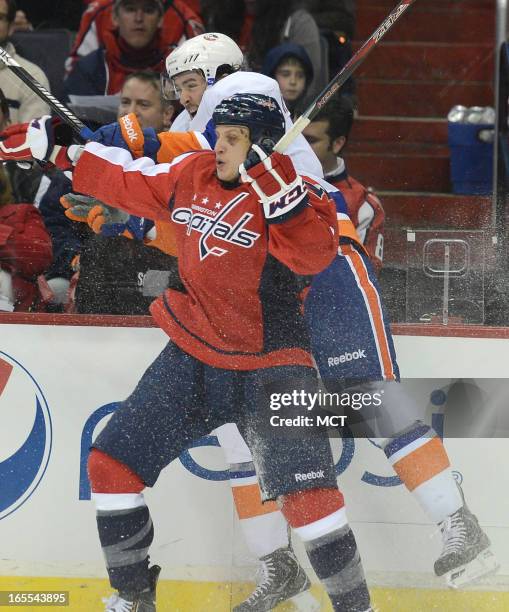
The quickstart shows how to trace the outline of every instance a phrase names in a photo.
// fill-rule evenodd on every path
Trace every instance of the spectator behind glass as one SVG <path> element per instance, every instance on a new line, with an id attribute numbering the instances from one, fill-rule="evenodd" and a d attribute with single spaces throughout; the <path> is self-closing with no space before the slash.
<path id="1" fill-rule="evenodd" d="M 63 208 L 60 203 L 60 197 L 72 191 L 72 182 L 60 172 L 53 179 L 49 188 L 41 202 L 40 209 L 53 242 L 54 262 L 45 275 L 47 286 L 43 292 L 47 297 L 50 310 L 61 310 L 69 299 L 70 282 L 77 268 L 77 255 L 81 254 L 84 246 L 93 240 L 94 244 L 90 244 L 87 251 L 87 260 L 96 258 L 98 248 L 110 249 L 116 244 L 97 237 L 97 242 L 91 229 L 85 224 L 72 221 L 65 216 Z M 134 112 L 143 128 L 154 128 L 156 132 L 167 130 L 170 126 L 174 111 L 172 103 L 162 98 L 158 73 L 139 71 L 128 76 L 121 91 L 118 118 Z M 82 302 L 90 303 L 95 298 L 93 284 L 87 280 L 93 275 L 85 264 L 85 269 L 80 290 L 83 297 Z M 115 262 L 112 250 L 106 256 L 107 261 L 97 267 L 98 274 L 101 266 L 108 267 L 110 262 L 114 265 L 122 265 L 126 262 Z M 100 296 L 105 287 L 98 287 L 95 293 Z M 109 291 L 114 291 L 116 286 L 112 286 Z"/>
<path id="2" fill-rule="evenodd" d="M 9 178 L 3 167 L 0 165 L 0 312 L 27 311 L 33 308 L 37 301 L 36 277 L 50 266 L 52 258 L 51 239 L 46 230 L 40 213 L 32 204 L 22 203 L 12 203 L 12 192 Z M 9 108 L 4 93 L 0 89 L 0 132 L 9 125 Z"/>
<path id="3" fill-rule="evenodd" d="M 14 76 L 2 62 L 0 66 L 0 87 L 7 99 L 10 111 L 10 118 L 12 123 L 22 123 L 49 113 L 49 107 L 24 84 L 21 80 Z M 12 43 L 7 40 L 13 31 L 17 7 L 15 0 L 0 0 L 0 45 L 31 75 L 49 91 L 49 83 L 47 77 L 39 67 L 18 55 Z"/>
<path id="4" fill-rule="evenodd" d="M 302 7 L 302 3 L 294 0 L 280 0 L 276 3 L 272 0 L 254 0 L 255 15 L 247 52 L 247 60 L 253 70 L 260 71 L 263 63 L 263 59 L 269 50 L 281 43 L 290 42 L 301 45 L 306 51 L 313 67 L 313 79 L 309 85 L 305 101 L 311 100 L 324 88 L 327 83 L 328 70 L 327 59 L 324 54 L 320 37 L 320 33 L 313 17 Z"/>
<path id="5" fill-rule="evenodd" d="M 306 0 L 306 7 L 312 15 L 320 28 L 331 30 L 339 36 L 345 36 L 349 39 L 353 38 L 355 31 L 355 0 Z"/>
<path id="6" fill-rule="evenodd" d="M 159 74 L 146 71 L 141 71 L 132 74 L 127 77 L 121 91 L 120 102 L 116 118 L 120 118 L 130 113 L 135 114 L 142 128 L 154 128 L 156 133 L 169 130 L 175 110 L 175 104 L 163 98 L 161 92 Z"/>
<path id="7" fill-rule="evenodd" d="M 308 55 L 303 47 L 299 45 L 291 43 L 285 43 L 270 50 L 265 58 L 261 72 L 277 80 L 284 100 L 292 116 L 292 120 L 296 119 L 303 109 L 301 103 L 304 98 L 308 86 L 311 82 L 313 77 L 313 68 Z"/>
<path id="8" fill-rule="evenodd" d="M 79 59 L 102 47 L 113 57 L 121 56 L 118 41 L 118 31 L 114 22 L 114 14 L 120 3 L 112 0 L 97 0 L 90 5 L 83 15 L 75 42 L 66 66 L 68 73 L 70 72 Z M 162 22 L 157 38 L 157 47 L 162 57 L 166 57 L 170 50 L 175 47 L 182 41 L 204 32 L 202 20 L 194 11 L 190 9 L 185 0 L 173 0 L 172 2 L 158 3 L 164 10 Z M 151 64 L 143 63 L 136 66 L 137 70 L 149 68 Z M 153 5 L 153 2 L 147 1 L 147 5 Z M 130 2 L 131 6 L 137 2 Z M 115 93 L 118 93 L 119 85 Z"/>
<path id="9" fill-rule="evenodd" d="M 203 4 L 203 14 L 207 25 L 207 29 L 224 33 L 234 39 L 245 53 L 249 68 L 254 71 L 261 71 L 264 59 L 269 50 L 285 42 L 299 44 L 306 50 L 313 68 L 313 78 L 309 86 L 304 103 L 310 102 L 328 82 L 328 62 L 317 25 L 310 13 L 305 8 L 302 0 L 213 0 L 206 0 Z"/>
<path id="10" fill-rule="evenodd" d="M 325 179 L 339 189 L 343 195 L 347 204 L 348 213 L 357 230 L 358 235 L 377 271 L 380 272 L 383 256 L 383 236 L 385 215 L 381 203 L 377 196 L 367 189 L 347 173 L 345 162 L 339 154 L 345 148 L 354 118 L 354 110 L 351 98 L 347 96 L 338 96 L 328 102 L 309 125 L 304 129 L 303 134 L 321 162 Z"/>
<path id="11" fill-rule="evenodd" d="M 13 31 L 17 32 L 20 31 L 26 32 L 27 31 L 33 31 L 34 27 L 23 10 L 19 10 L 16 12 L 15 19 L 13 25 Z"/>

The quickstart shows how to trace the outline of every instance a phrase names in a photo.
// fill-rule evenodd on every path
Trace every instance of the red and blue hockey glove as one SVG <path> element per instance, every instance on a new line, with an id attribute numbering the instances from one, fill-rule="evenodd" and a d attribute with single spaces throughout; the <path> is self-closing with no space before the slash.
<path id="1" fill-rule="evenodd" d="M 24 162 L 36 160 L 45 164 L 55 166 L 64 171 L 72 169 L 82 151 L 82 146 L 72 144 L 73 133 L 70 126 L 48 116 L 44 116 L 26 123 L 13 125 L 0 133 L 0 159 L 6 161 L 12 160 L 18 162 Z"/>
<path id="2" fill-rule="evenodd" d="M 267 157 L 263 149 L 257 145 L 253 145 L 247 161 L 239 167 L 242 182 L 250 184 L 258 196 L 263 206 L 264 213 L 267 223 L 282 223 L 297 214 L 307 206 L 309 200 L 307 190 L 302 179 L 296 172 L 290 157 L 276 152 Z M 254 165 L 250 165 L 253 161 L 253 151 L 260 161 Z"/>
<path id="3" fill-rule="evenodd" d="M 110 237 L 120 235 L 126 230 L 130 215 L 121 210 L 109 206 L 100 201 L 95 198 L 80 194 L 68 193 L 60 198 L 61 205 L 66 208 L 65 215 L 73 221 L 86 222 L 95 233 Z"/>
<path id="4" fill-rule="evenodd" d="M 89 135 L 88 139 L 109 146 L 117 147 L 129 150 L 133 158 L 148 157 L 156 161 L 161 144 L 154 129 L 152 128 L 142 129 L 135 114 L 131 113 L 120 118 L 119 121 L 103 126 L 96 131 Z"/>

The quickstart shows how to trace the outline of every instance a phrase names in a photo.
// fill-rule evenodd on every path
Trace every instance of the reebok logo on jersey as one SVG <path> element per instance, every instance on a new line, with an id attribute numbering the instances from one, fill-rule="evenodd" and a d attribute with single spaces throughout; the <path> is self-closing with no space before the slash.
<path id="1" fill-rule="evenodd" d="M 298 473 L 295 474 L 295 479 L 297 482 L 301 482 L 309 480 L 319 479 L 320 478 L 324 478 L 324 470 L 320 470 L 316 472 L 312 471 L 306 474 Z"/>
<path id="2" fill-rule="evenodd" d="M 134 158 L 141 158 L 144 154 L 144 136 L 134 114 L 127 114 L 119 120 L 122 136 L 124 138 L 125 142 L 129 144 L 129 148 Z"/>
<path id="3" fill-rule="evenodd" d="M 365 349 L 359 349 L 351 353 L 347 352 L 339 356 L 332 357 L 328 357 L 328 363 L 329 367 L 335 366 L 346 362 L 359 359 L 366 358 L 366 354 Z"/>
<path id="4" fill-rule="evenodd" d="M 229 250 L 216 246 L 209 246 L 208 241 L 211 237 L 245 248 L 251 248 L 261 234 L 248 230 L 245 226 L 254 216 L 250 213 L 245 213 L 231 225 L 224 219 L 235 207 L 241 201 L 248 197 L 249 193 L 241 193 L 232 200 L 224 205 L 223 210 L 214 218 L 200 212 L 196 212 L 191 208 L 180 207 L 174 210 L 171 217 L 175 223 L 187 226 L 187 234 L 191 235 L 194 230 L 201 234 L 199 245 L 200 260 L 204 260 L 208 255 L 222 256 Z"/>
<path id="5" fill-rule="evenodd" d="M 132 143 L 136 141 L 139 136 L 134 128 L 133 123 L 129 116 L 130 115 L 125 115 L 120 119 L 123 129 L 122 131 L 126 134 L 130 142 Z"/>

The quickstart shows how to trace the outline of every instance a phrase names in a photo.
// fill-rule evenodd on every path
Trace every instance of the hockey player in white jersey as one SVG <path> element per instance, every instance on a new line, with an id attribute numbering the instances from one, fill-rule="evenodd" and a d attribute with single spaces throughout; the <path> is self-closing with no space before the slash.
<path id="1" fill-rule="evenodd" d="M 258 93 L 272 97 L 277 101 L 285 117 L 287 132 L 293 124 L 289 112 L 284 103 L 277 81 L 260 73 L 242 71 L 243 56 L 241 50 L 232 39 L 220 33 L 207 33 L 193 38 L 186 41 L 169 55 L 166 61 L 166 73 L 163 77 L 163 94 L 172 99 L 178 98 L 185 108 L 174 121 L 170 129 L 171 132 L 181 132 L 190 130 L 204 133 L 217 105 L 224 99 L 238 93 Z M 317 177 L 323 177 L 321 164 L 304 137 L 300 134 L 285 153 L 291 156 L 298 171 Z"/>

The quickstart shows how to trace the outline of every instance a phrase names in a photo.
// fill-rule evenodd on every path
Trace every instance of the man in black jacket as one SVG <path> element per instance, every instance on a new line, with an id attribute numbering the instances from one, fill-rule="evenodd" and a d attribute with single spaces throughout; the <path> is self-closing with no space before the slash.
<path id="1" fill-rule="evenodd" d="M 174 270 L 174 258 L 157 248 L 147 249 L 146 245 L 155 237 L 154 223 L 133 218 L 122 232 L 118 227 L 113 236 L 101 235 L 99 227 L 92 228 L 83 223 L 78 223 L 67 218 L 60 203 L 60 197 L 72 191 L 71 181 L 61 173 L 57 173 L 39 206 L 53 241 L 54 261 L 45 277 L 48 285 L 44 293 L 50 301 L 49 310 L 76 309 L 79 313 L 96 314 L 147 314 L 149 304 L 168 280 L 170 271 Z M 174 107 L 160 96 L 159 74 L 141 71 L 129 76 L 122 89 L 118 117 L 134 112 L 143 128 L 153 127 L 157 132 L 169 129 Z M 75 297 L 71 295 L 71 281 L 74 277 Z M 146 277 L 147 270 L 153 271 Z M 79 266 L 79 276 L 75 275 Z"/>

